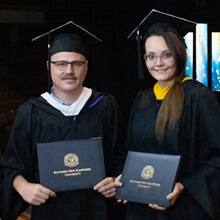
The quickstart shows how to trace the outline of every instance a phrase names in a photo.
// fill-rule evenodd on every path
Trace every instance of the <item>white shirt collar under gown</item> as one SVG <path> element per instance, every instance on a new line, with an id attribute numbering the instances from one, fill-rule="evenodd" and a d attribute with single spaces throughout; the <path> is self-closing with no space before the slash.
<path id="1" fill-rule="evenodd" d="M 41 93 L 41 97 L 45 99 L 49 104 L 61 112 L 66 116 L 71 116 L 78 115 L 81 110 L 84 106 L 87 101 L 91 96 L 92 92 L 92 89 L 85 87 L 83 87 L 83 89 L 80 95 L 76 101 L 70 105 L 66 105 L 59 102 L 58 101 L 56 97 L 56 99 L 52 96 L 55 96 L 51 94 L 47 92 L 46 92 L 42 94 Z"/>

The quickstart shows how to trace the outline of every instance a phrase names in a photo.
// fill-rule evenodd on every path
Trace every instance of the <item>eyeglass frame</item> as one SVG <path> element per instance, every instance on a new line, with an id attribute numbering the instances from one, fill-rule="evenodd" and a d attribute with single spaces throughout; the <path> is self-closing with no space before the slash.
<path id="1" fill-rule="evenodd" d="M 162 62 L 166 62 L 165 63 L 170 61 L 173 57 L 174 59 L 174 56 L 172 52 L 170 51 L 166 51 L 168 52 L 164 52 L 160 55 L 157 55 L 153 53 L 145 54 L 144 55 L 144 59 L 149 62 L 154 63 L 156 63 L 158 59 L 159 58 Z M 151 56 L 153 56 L 152 58 L 148 58 Z"/>
<path id="2" fill-rule="evenodd" d="M 71 69 L 77 70 L 81 70 L 84 66 L 87 62 L 88 64 L 88 60 L 77 60 L 70 62 L 62 60 L 57 60 L 59 61 L 50 61 L 50 63 L 54 64 L 56 69 L 62 72 L 65 72 L 69 64 L 71 65 Z M 67 66 L 62 69 L 59 68 L 61 67 L 58 67 L 59 62 L 61 65 L 62 63 L 66 65 Z M 79 64 L 80 64 L 82 65 L 77 67 L 76 63 L 77 65 L 77 62 Z"/>

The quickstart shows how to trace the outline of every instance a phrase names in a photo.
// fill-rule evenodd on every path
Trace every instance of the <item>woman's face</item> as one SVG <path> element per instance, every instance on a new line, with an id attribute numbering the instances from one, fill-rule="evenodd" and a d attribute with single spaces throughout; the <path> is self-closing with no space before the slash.
<path id="1" fill-rule="evenodd" d="M 168 47 L 163 37 L 161 36 L 151 36 L 146 40 L 145 45 L 145 53 L 146 51 L 145 58 L 145 62 L 148 69 L 148 70 L 152 76 L 152 77 L 156 79 L 161 87 L 165 87 L 169 85 L 174 82 L 176 74 L 176 64 L 174 56 Z"/>

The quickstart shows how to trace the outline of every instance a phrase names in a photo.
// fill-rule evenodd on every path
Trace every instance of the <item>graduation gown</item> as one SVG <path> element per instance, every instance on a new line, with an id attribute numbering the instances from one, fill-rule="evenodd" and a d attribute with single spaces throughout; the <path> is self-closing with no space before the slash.
<path id="1" fill-rule="evenodd" d="M 19 108 L 13 127 L 8 147 L 7 147 L 3 162 L 4 166 L 3 191 L 3 217 L 8 220 L 15 219 L 18 214 L 28 206 L 13 188 L 12 185 L 13 180 L 16 175 L 23 175 L 29 182 L 39 183 L 39 177 L 37 159 L 36 143 L 42 143 L 96 137 L 103 137 L 103 150 L 107 176 L 111 174 L 111 166 L 117 166 L 117 163 L 113 164 L 112 159 L 113 155 L 117 150 L 120 140 L 123 140 L 120 124 L 118 107 L 114 98 L 106 93 L 100 93 L 93 91 L 92 95 L 87 102 L 81 111 L 77 116 L 65 116 L 59 111 L 51 106 L 42 98 L 32 98 L 25 103 Z M 32 220 L 40 219 L 43 220 L 49 219 L 58 220 L 66 219 L 83 220 L 89 219 L 96 220 L 104 220 L 108 218 L 106 201 L 105 197 L 91 189 L 92 190 L 85 190 L 57 193 L 57 198 L 49 198 L 46 203 L 39 206 L 32 206 Z"/>
<path id="2" fill-rule="evenodd" d="M 3 184 L 2 186 L 3 172 L 3 166 L 1 164 L 1 160 L 0 162 L 0 199 L 2 199 L 2 195 L 3 187 L 2 189 Z M 0 219 L 1 219 L 3 207 L 2 204 L 4 203 L 0 202 Z"/>
<path id="3" fill-rule="evenodd" d="M 169 220 L 200 220 L 219 219 L 220 215 L 220 192 L 219 188 L 220 184 L 220 106 L 215 96 L 202 84 L 193 80 L 188 80 L 183 83 L 185 96 L 183 110 L 181 117 L 174 130 L 171 131 L 167 130 L 163 144 L 159 144 L 154 133 L 157 114 L 161 103 L 156 98 L 152 89 L 139 92 L 133 104 L 130 115 L 128 141 L 128 150 L 152 153 L 171 154 L 175 155 L 180 154 L 182 158 L 178 175 L 177 182 L 181 182 L 184 186 L 184 190 L 176 201 L 174 205 L 168 208 L 164 211 L 153 210 L 146 205 L 129 202 L 127 210 L 127 220 L 143 220 L 141 219 L 154 220 L 160 219 Z"/>

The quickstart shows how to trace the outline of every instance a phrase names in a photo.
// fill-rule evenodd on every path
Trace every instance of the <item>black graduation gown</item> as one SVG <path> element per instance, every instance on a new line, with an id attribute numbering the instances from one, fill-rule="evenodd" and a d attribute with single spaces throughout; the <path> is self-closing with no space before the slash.
<path id="1" fill-rule="evenodd" d="M 27 205 L 13 188 L 12 183 L 15 176 L 19 174 L 25 177 L 28 181 L 38 183 L 39 179 L 36 147 L 36 143 L 42 143 L 66 140 L 78 139 L 94 137 L 103 137 L 103 148 L 107 176 L 111 174 L 112 158 L 117 149 L 119 142 L 123 139 L 123 135 L 118 131 L 122 131 L 119 116 L 117 103 L 113 97 L 106 93 L 100 93 L 93 91 L 92 95 L 81 111 L 78 116 L 65 116 L 46 102 L 43 98 L 32 98 L 22 105 L 18 110 L 7 149 L 4 158 L 3 205 L 4 217 L 8 220 L 14 219 Z M 57 193 L 57 198 L 49 198 L 46 203 L 42 205 L 32 207 L 32 220 L 39 219 L 44 220 L 48 219 L 55 220 L 69 219 L 80 220 L 90 219 L 95 220 L 103 220 L 107 219 L 107 211 L 106 198 L 93 190 L 82 190 L 76 191 Z M 116 168 L 117 163 L 113 164 Z"/>
<path id="2" fill-rule="evenodd" d="M 175 130 L 166 132 L 164 144 L 159 144 L 154 135 L 156 116 L 161 103 L 156 99 L 152 89 L 139 92 L 134 102 L 130 115 L 128 141 L 128 150 L 144 152 L 171 154 L 180 154 L 182 158 L 177 180 L 183 184 L 185 188 L 173 206 L 169 207 L 166 211 L 157 211 L 150 208 L 146 205 L 129 202 L 127 210 L 127 220 L 143 220 L 141 219 L 154 220 L 160 219 L 169 220 L 200 220 L 219 219 L 220 215 L 220 121 L 220 106 L 215 96 L 203 85 L 198 82 L 191 80 L 183 82 L 185 94 L 185 98 L 182 115 Z"/>
<path id="3" fill-rule="evenodd" d="M 3 187 L 2 183 L 3 175 L 3 166 L 1 164 L 1 160 L 0 162 L 0 201 L 2 198 L 2 194 L 3 188 L 1 187 Z M 1 219 L 3 207 L 3 203 L 1 201 L 0 203 L 0 219 Z"/>

